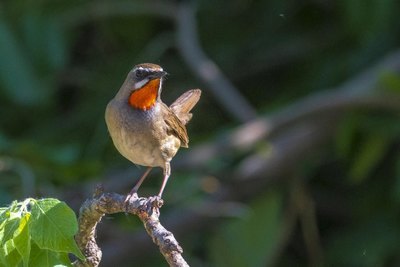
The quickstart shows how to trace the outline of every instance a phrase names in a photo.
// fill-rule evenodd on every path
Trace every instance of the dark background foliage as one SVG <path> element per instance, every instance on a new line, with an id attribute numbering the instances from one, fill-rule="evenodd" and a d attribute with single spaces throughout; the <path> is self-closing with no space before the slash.
<path id="1" fill-rule="evenodd" d="M 399 248 L 400 238 L 400 190 L 399 55 L 394 53 L 400 44 L 399 2 L 395 0 L 362 0 L 254 1 L 250 0 L 216 1 L 98 1 L 67 0 L 48 1 L 8 0 L 0 2 L 0 201 L 3 207 L 13 200 L 28 197 L 56 197 L 65 201 L 77 211 L 84 199 L 90 196 L 96 183 L 104 183 L 105 191 L 128 192 L 144 168 L 137 168 L 117 153 L 110 140 L 104 122 L 105 105 L 115 94 L 133 65 L 143 62 L 152 62 L 162 65 L 170 74 L 164 86 L 163 99 L 168 104 L 188 88 L 202 88 L 203 95 L 189 126 L 191 141 L 189 150 L 182 149 L 172 165 L 172 178 L 167 186 L 161 218 L 176 235 L 185 251 L 184 255 L 192 266 L 400 266 Z M 137 219 L 123 215 L 105 217 L 97 233 L 104 254 L 102 266 L 166 266 L 155 246 L 150 243 Z M 185 41 L 197 42 L 195 36 L 180 31 L 186 24 L 179 21 L 189 12 L 185 7 L 192 8 L 200 53 L 185 46 Z M 275 130 L 274 122 L 284 124 L 270 136 L 246 143 L 260 128 L 249 127 L 255 118 L 260 118 Z M 155 195 L 161 180 L 161 171 L 154 171 L 139 192 L 143 195 Z M 385 59 L 394 60 L 398 68 L 376 69 L 363 76 L 355 76 Z M 226 83 L 213 83 L 213 65 L 220 70 Z M 215 151 L 196 164 L 196 157 L 203 151 Z M 352 101 L 354 95 L 370 97 L 368 101 Z M 346 102 L 345 110 L 336 97 L 342 93 Z M 238 98 L 217 97 L 225 92 Z M 300 115 L 309 108 L 316 108 L 306 116 Z M 229 142 L 245 144 L 231 146 Z"/>

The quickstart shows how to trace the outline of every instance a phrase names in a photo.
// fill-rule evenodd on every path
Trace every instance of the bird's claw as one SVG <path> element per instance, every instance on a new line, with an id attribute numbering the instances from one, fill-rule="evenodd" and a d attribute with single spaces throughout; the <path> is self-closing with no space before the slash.
<path id="1" fill-rule="evenodd" d="M 150 215 L 154 212 L 159 213 L 159 209 L 163 206 L 164 201 L 163 200 L 160 196 L 152 196 L 147 198 L 139 198 L 143 200 L 143 201 L 141 205 L 141 210 L 146 213 Z M 132 200 L 137 199 L 138 197 L 137 193 L 131 193 L 126 196 L 124 203 L 125 212 L 129 214 L 129 204 L 130 206 Z"/>
<path id="2" fill-rule="evenodd" d="M 158 214 L 159 214 L 159 209 L 162 207 L 163 203 L 163 199 L 160 198 L 162 197 L 157 196 L 153 196 L 148 198 L 147 207 L 147 212 L 149 215 L 155 212 Z"/>
<path id="3" fill-rule="evenodd" d="M 163 202 L 164 202 L 162 198 L 159 196 L 151 196 L 153 197 L 149 197 L 149 201 L 152 207 L 157 208 L 161 208 L 163 206 Z"/>

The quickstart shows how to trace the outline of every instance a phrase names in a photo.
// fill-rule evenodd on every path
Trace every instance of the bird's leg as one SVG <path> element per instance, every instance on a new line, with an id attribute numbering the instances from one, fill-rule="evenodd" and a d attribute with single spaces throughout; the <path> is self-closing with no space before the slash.
<path id="1" fill-rule="evenodd" d="M 170 164 L 169 162 L 166 162 L 164 168 L 163 172 L 164 176 L 163 180 L 158 196 L 161 199 L 163 192 L 170 176 L 171 171 Z"/>
<path id="2" fill-rule="evenodd" d="M 132 189 L 130 193 L 129 193 L 130 195 L 136 193 L 143 182 L 152 169 L 152 167 L 148 167 L 142 176 Z"/>
<path id="3" fill-rule="evenodd" d="M 141 185 L 145 179 L 152 169 L 152 167 L 148 167 L 147 169 L 136 184 L 135 185 L 127 196 L 125 200 L 125 202 L 128 202 L 129 200 L 133 195 L 133 194 L 137 193 L 138 190 Z"/>

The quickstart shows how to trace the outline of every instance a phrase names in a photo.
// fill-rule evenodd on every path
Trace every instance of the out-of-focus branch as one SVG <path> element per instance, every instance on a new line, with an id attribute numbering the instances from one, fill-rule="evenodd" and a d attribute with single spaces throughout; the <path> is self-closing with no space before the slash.
<path id="1" fill-rule="evenodd" d="M 267 117 L 254 120 L 239 127 L 235 130 L 215 141 L 211 143 L 203 144 L 192 149 L 189 155 L 178 155 L 175 166 L 186 169 L 203 169 L 206 165 L 210 158 L 214 158 L 229 154 L 233 151 L 242 150 L 249 150 L 262 139 L 276 135 L 281 132 L 302 122 L 317 120 L 326 116 L 334 116 L 339 117 L 344 111 L 348 111 L 360 109 L 377 110 L 396 111 L 400 111 L 400 96 L 396 95 L 354 95 L 341 92 L 330 91 L 320 95 L 313 95 L 301 100 L 295 104 Z"/>
<path id="2" fill-rule="evenodd" d="M 189 266 L 182 257 L 183 249 L 180 247 L 173 234 L 165 229 L 161 224 L 159 220 L 159 209 L 162 204 L 162 200 L 155 198 L 140 198 L 135 194 L 130 198 L 128 203 L 125 202 L 126 197 L 115 193 L 98 193 L 92 198 L 85 201 L 80 210 L 79 221 L 79 230 L 75 238 L 78 245 L 84 254 L 86 258 L 85 262 L 78 261 L 73 264 L 76 266 L 85 266 L 94 267 L 100 264 L 102 253 L 95 240 L 96 228 L 102 217 L 107 214 L 112 214 L 122 212 L 137 215 L 143 223 L 147 232 L 152 238 L 153 242 L 159 247 L 160 251 L 170 266 L 177 267 L 184 267 Z"/>
<path id="3" fill-rule="evenodd" d="M 289 128 L 304 122 L 308 122 L 328 116 L 339 116 L 346 111 L 362 109 L 373 110 L 400 111 L 400 96 L 397 94 L 385 94 L 376 90 L 380 87 L 379 82 L 380 77 L 386 71 L 400 73 L 400 51 L 397 51 L 387 56 L 383 60 L 373 67 L 365 71 L 338 87 L 307 96 L 288 106 L 276 112 L 249 122 L 239 127 L 235 130 L 216 141 L 191 149 L 190 155 L 178 155 L 177 160 L 178 165 L 188 169 L 199 168 L 203 168 L 210 158 L 213 158 L 228 154 L 235 150 L 249 149 L 261 140 L 278 134 Z"/>
<path id="4" fill-rule="evenodd" d="M 166 225 L 178 235 L 197 229 L 206 222 L 212 220 L 209 214 L 195 212 L 199 210 L 215 210 L 219 203 L 238 201 L 254 196 L 263 191 L 267 185 L 276 179 L 283 177 L 309 154 L 318 149 L 334 135 L 337 121 L 348 111 L 364 108 L 368 110 L 377 109 L 395 112 L 400 111 L 400 97 L 393 95 L 370 94 L 376 88 L 379 78 L 383 71 L 400 72 L 400 51 L 390 55 L 375 67 L 365 72 L 337 88 L 315 95 L 308 96 L 282 110 L 264 118 L 246 124 L 219 139 L 208 144 L 196 147 L 185 154 L 183 158 L 178 158 L 174 163 L 175 168 L 202 169 L 206 168 L 210 158 L 216 158 L 231 154 L 236 149 L 248 149 L 268 136 L 271 149 L 270 155 L 253 153 L 241 161 L 236 168 L 221 174 L 231 182 L 221 187 L 219 191 L 207 199 L 200 208 L 180 212 L 179 215 L 175 214 L 165 215 Z M 143 234 L 139 233 L 129 237 L 123 234 L 119 235 L 118 240 L 110 240 L 105 247 L 105 252 L 112 248 L 113 252 L 105 258 L 106 267 L 118 262 L 118 258 L 112 255 L 117 251 L 119 255 L 130 256 L 142 254 L 150 248 L 149 242 L 146 242 Z M 133 252 L 117 244 L 121 241 L 141 245 Z M 122 181 L 114 176 L 112 180 Z"/>
<path id="5" fill-rule="evenodd" d="M 197 25 L 195 17 L 195 12 L 192 4 L 186 1 L 182 1 L 178 7 L 178 11 L 176 15 L 176 29 L 178 48 L 184 60 L 194 73 L 203 81 L 207 84 L 207 87 L 225 109 L 234 117 L 242 122 L 248 121 L 256 117 L 256 111 L 224 75 L 218 67 L 205 53 L 200 44 L 197 31 Z"/>

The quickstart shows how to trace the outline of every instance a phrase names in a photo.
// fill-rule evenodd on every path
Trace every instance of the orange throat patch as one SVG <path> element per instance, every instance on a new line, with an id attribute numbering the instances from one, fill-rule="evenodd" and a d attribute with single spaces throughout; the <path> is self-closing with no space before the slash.
<path id="1" fill-rule="evenodd" d="M 146 84 L 141 88 L 133 91 L 130 96 L 129 99 L 129 104 L 134 108 L 142 110 L 147 110 L 151 108 L 155 103 L 157 99 L 158 95 L 158 92 L 160 84 L 160 79 L 153 79 Z"/>

